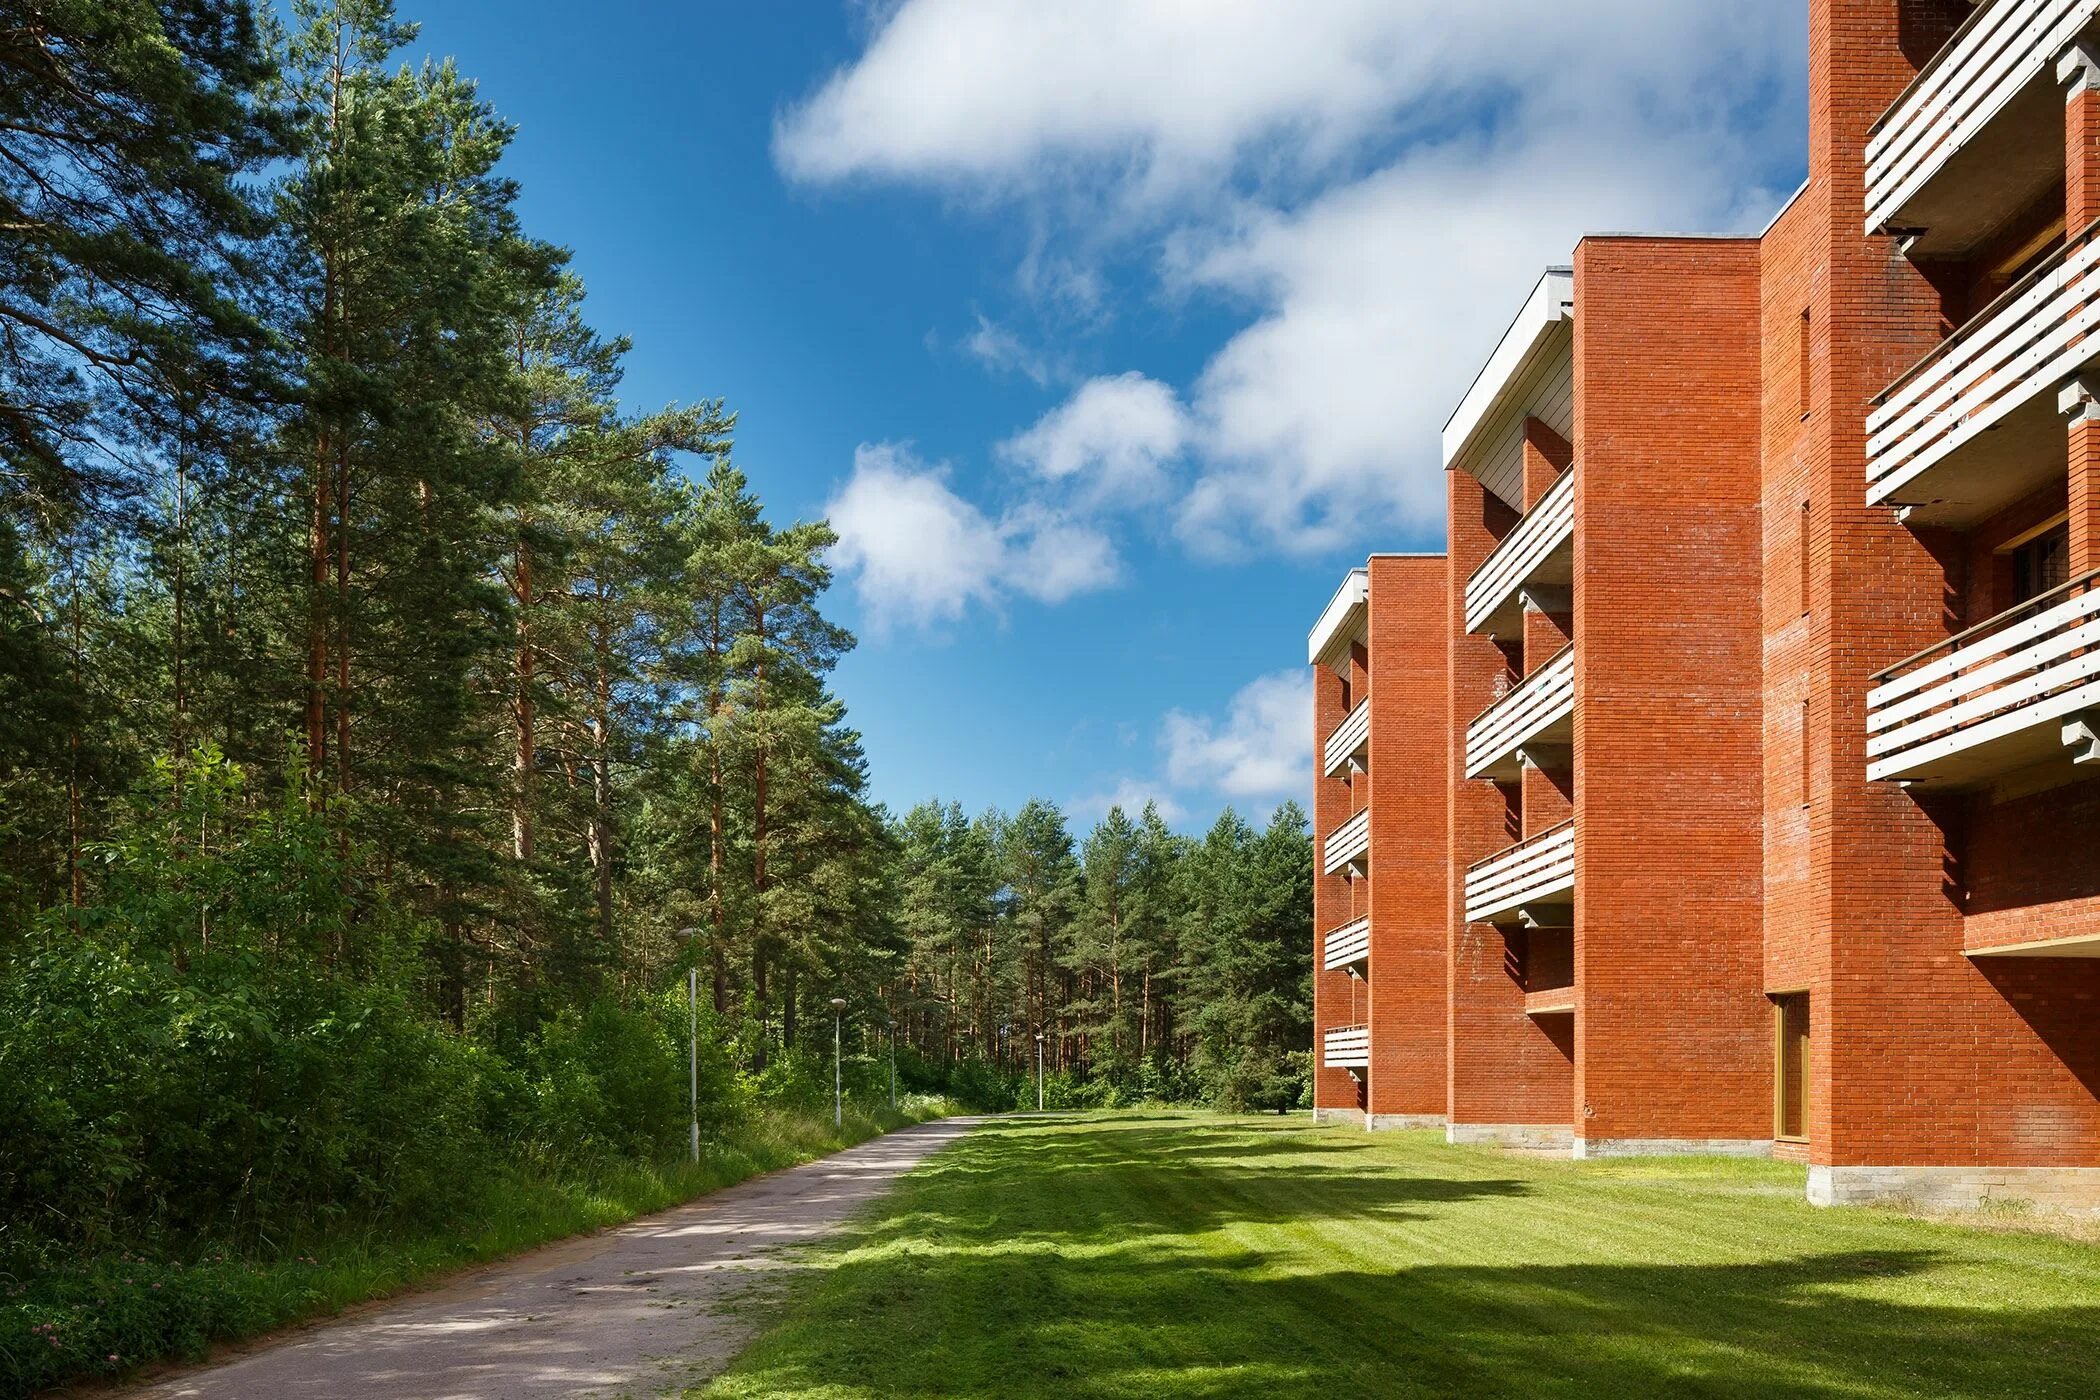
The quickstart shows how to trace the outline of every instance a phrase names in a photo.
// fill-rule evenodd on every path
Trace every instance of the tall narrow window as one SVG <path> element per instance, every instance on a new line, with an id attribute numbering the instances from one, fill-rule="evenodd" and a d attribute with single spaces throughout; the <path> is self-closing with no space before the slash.
<path id="1" fill-rule="evenodd" d="M 1809 1059 L 1810 1037 L 1809 1000 L 1806 993 L 1775 996 L 1776 1051 L 1775 1056 L 1775 1138 L 1788 1141 L 1802 1141 L 1806 1139 L 1809 1096 Z"/>
<path id="2" fill-rule="evenodd" d="M 1797 583 L 1800 616 L 1807 617 L 1811 610 L 1811 530 L 1810 501 L 1803 500 L 1798 515 L 1797 544 Z"/>
<path id="3" fill-rule="evenodd" d="M 1808 699 L 1804 699 L 1799 706 L 1798 734 L 1799 740 L 1797 773 L 1798 801 L 1804 808 L 1812 801 L 1811 766 L 1810 706 Z"/>
<path id="4" fill-rule="evenodd" d="M 1807 308 L 1800 313 L 1797 331 L 1797 361 L 1796 370 L 1797 410 L 1800 418 L 1805 421 L 1810 415 L 1811 408 L 1810 389 L 1810 375 L 1812 348 L 1811 313 Z"/>

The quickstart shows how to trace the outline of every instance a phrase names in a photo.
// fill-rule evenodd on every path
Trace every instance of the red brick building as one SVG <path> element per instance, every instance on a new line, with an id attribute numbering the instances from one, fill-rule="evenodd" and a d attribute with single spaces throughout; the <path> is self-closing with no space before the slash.
<path id="1" fill-rule="evenodd" d="M 1348 576 L 1311 634 L 1308 660 L 1316 667 L 1315 710 L 1321 737 L 1312 817 L 1323 838 L 1314 898 L 1320 965 L 1315 974 L 1318 1115 L 1386 1127 L 1443 1125 L 1445 1091 L 1445 885 L 1449 861 L 1445 830 L 1445 650 L 1443 643 L 1444 557 L 1379 555 Z"/>
<path id="2" fill-rule="evenodd" d="M 1352 621 L 1331 607 L 1315 635 L 1322 772 L 1316 806 L 1325 867 L 1354 837 L 1346 819 L 1367 806 L 1366 889 L 1333 875 L 1319 886 L 1320 1010 L 1323 1039 L 1318 1106 L 1414 1121 L 1442 1114 L 1452 1139 L 1568 1148 L 1575 1156 L 1664 1151 L 1770 1152 L 1809 1162 L 1812 1200 L 1904 1198 L 1963 1204 L 2001 1195 L 2100 1206 L 2100 0 L 1811 0 L 1808 182 L 1758 238 L 1591 236 L 1541 279 L 1445 430 L 1450 549 L 1433 584 L 1420 560 L 1388 587 L 1410 624 L 1384 620 L 1375 558 Z M 1386 726 L 1441 733 L 1442 791 L 1378 796 Z M 1442 966 L 1423 945 L 1427 881 L 1382 901 L 1383 851 L 1419 853 L 1442 846 Z M 1424 978 L 1442 976 L 1441 1097 L 1419 1097 Z M 1368 719 L 1368 764 L 1349 781 L 1330 775 L 1342 729 Z M 1380 696 L 1380 673 L 1442 687 L 1350 711 L 1357 683 Z"/>

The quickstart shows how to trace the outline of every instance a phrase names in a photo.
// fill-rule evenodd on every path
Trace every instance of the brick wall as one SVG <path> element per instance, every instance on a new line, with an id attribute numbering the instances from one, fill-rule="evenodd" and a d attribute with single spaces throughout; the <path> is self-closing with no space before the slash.
<path id="1" fill-rule="evenodd" d="M 1447 867 L 1445 771 L 1446 719 L 1446 560 L 1441 556 L 1373 556 L 1370 561 L 1369 626 L 1371 644 L 1369 783 L 1371 859 L 1371 1068 L 1368 1097 L 1373 1114 L 1440 1115 L 1445 1114 Z"/>
<path id="2" fill-rule="evenodd" d="M 1759 252 L 1753 240 L 1589 238 L 1575 252 L 1575 688 L 1576 694 L 1575 1133 L 1588 1140 L 1760 1139 L 1770 1137 L 1770 1010 L 1762 995 L 1761 606 Z"/>
<path id="3" fill-rule="evenodd" d="M 1963 837 L 1959 805 L 1929 805 L 1894 785 L 1865 782 L 1864 696 L 1871 673 L 1946 635 L 1955 579 L 1936 545 L 1864 502 L 1864 418 L 1872 397 L 1938 339 L 1943 309 L 1936 293 L 1887 240 L 1861 235 L 1865 132 L 1968 7 L 1922 0 L 1812 0 L 1810 192 L 1798 214 L 1813 251 L 1804 261 L 1815 361 L 1810 419 L 1793 453 L 1767 442 L 1768 467 L 1805 475 L 1810 509 L 1811 597 L 1806 642 L 1811 781 L 1806 909 L 1773 910 L 1771 940 L 1781 947 L 1818 942 L 1812 986 L 1812 1160 L 1820 1164 L 1995 1163 L 2055 1164 L 2100 1159 L 2100 1109 L 2089 1086 L 2093 1020 L 2071 1011 L 2100 991 L 2091 965 L 1972 963 L 1966 956 L 1959 880 L 1950 877 Z M 1767 315 L 1767 363 L 1784 358 Z"/>

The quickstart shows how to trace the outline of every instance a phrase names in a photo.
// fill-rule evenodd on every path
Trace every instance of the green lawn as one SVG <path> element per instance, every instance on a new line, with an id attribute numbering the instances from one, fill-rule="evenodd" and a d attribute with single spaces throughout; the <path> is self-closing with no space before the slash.
<path id="1" fill-rule="evenodd" d="M 1801 1202 L 1802 1168 L 1702 1158 L 1583 1164 L 1444 1145 L 1438 1133 L 1370 1134 L 1291 1121 L 1153 1111 L 995 1121 L 912 1174 L 855 1233 L 811 1250 L 772 1327 L 708 1393 L 729 1396 L 823 1395 L 1324 1396 L 1407 1394 L 2092 1397 L 2100 1394 L 2100 1247 L 2037 1233 L 1921 1221 L 1886 1211 L 1812 1209 Z"/>

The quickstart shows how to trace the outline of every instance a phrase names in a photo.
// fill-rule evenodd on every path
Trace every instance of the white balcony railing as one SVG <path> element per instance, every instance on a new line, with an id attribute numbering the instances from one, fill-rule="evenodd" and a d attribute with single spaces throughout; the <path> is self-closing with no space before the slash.
<path id="1" fill-rule="evenodd" d="M 1950 337 L 1886 391 L 1868 418 L 1867 470 L 1869 503 L 1880 503 L 1900 494 L 1927 495 L 1927 487 L 1904 490 L 1928 471 L 1983 448 L 1982 436 L 2022 409 L 2053 416 L 2060 384 L 2100 354 L 2100 251 L 2096 223 Z"/>
<path id="2" fill-rule="evenodd" d="M 2066 718 L 2100 708 L 2100 571 L 2095 571 L 1952 638 L 1879 674 L 1867 697 L 1868 777 L 1954 784 L 1985 778 L 2063 753 Z"/>
<path id="3" fill-rule="evenodd" d="M 1367 750 L 1369 733 L 1368 698 L 1358 704 L 1338 725 L 1325 743 L 1323 754 L 1323 775 L 1332 776 L 1342 769 L 1349 761 L 1362 755 Z"/>
<path id="4" fill-rule="evenodd" d="M 1527 905 L 1559 904 L 1572 894 L 1574 887 L 1574 824 L 1571 819 L 1470 866 L 1465 878 L 1466 921 L 1487 923 Z"/>
<path id="5" fill-rule="evenodd" d="M 1467 726 L 1467 777 L 1514 776 L 1518 748 L 1566 727 L 1574 708 L 1574 651 L 1571 643 L 1527 677 Z"/>
<path id="6" fill-rule="evenodd" d="M 1323 871 L 1333 874 L 1352 862 L 1364 860 L 1368 853 L 1368 834 L 1369 808 L 1358 812 L 1335 828 L 1323 841 Z"/>
<path id="7" fill-rule="evenodd" d="M 1563 549 L 1571 548 L 1574 528 L 1573 470 L 1569 470 L 1549 488 L 1475 571 L 1466 585 L 1465 615 L 1468 632 L 1478 632 L 1492 619 L 1505 615 L 1519 590 Z"/>
<path id="8" fill-rule="evenodd" d="M 1370 940 L 1370 920 L 1365 917 L 1329 931 L 1323 941 L 1323 966 L 1328 970 L 1338 970 L 1368 961 Z"/>
<path id="9" fill-rule="evenodd" d="M 1369 1062 L 1370 1034 L 1367 1026 L 1329 1028 L 1324 1034 L 1322 1061 L 1329 1068 L 1367 1068 Z"/>
<path id="10" fill-rule="evenodd" d="M 1889 108 L 1870 134 L 1866 149 L 1865 228 L 1870 233 L 1904 222 L 1904 209 L 2011 103 L 2039 81 L 2053 81 L 2053 67 L 2059 55 L 2100 13 L 2100 0 L 1986 0 Z"/>

